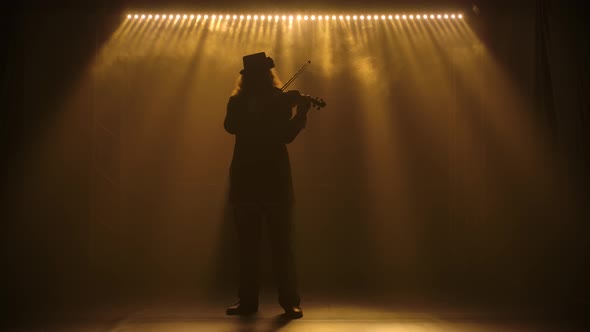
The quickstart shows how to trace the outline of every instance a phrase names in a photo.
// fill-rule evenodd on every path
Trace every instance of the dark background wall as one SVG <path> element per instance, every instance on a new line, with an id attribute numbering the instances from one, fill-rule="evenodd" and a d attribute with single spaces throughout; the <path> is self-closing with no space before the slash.
<path id="1" fill-rule="evenodd" d="M 151 294 L 183 291 L 198 293 L 222 289 L 222 282 L 205 278 L 192 288 L 171 289 L 160 286 L 175 279 L 157 269 L 162 267 L 146 256 L 149 235 L 138 219 L 114 228 L 97 221 L 95 199 L 97 185 L 94 177 L 92 112 L 84 108 L 91 104 L 80 101 L 80 112 L 60 113 L 65 100 L 74 92 L 100 46 L 107 41 L 121 20 L 117 13 L 128 5 L 84 7 L 28 4 L 7 12 L 2 20 L 4 39 L 1 130 L 2 140 L 2 298 L 15 316 L 61 305 L 144 297 Z M 506 192 L 514 194 L 500 212 L 485 215 L 496 225 L 452 221 L 453 228 L 436 229 L 436 224 L 424 224 L 432 244 L 422 263 L 428 270 L 414 269 L 412 273 L 435 273 L 424 282 L 412 285 L 412 293 L 422 295 L 443 294 L 487 302 L 494 300 L 549 304 L 565 310 L 579 309 L 587 300 L 588 210 L 587 206 L 589 154 L 588 145 L 588 42 L 582 10 L 556 1 L 527 1 L 509 5 L 481 1 L 476 3 L 480 14 L 471 13 L 473 2 L 448 2 L 454 7 L 460 7 L 473 16 L 473 28 L 493 56 L 534 106 L 531 111 L 538 124 L 546 129 L 549 159 L 559 166 L 559 181 L 566 181 L 568 186 L 554 185 L 551 189 L 568 191 L 534 195 L 539 188 L 519 184 L 518 179 L 500 180 Z M 317 292 L 332 284 L 331 293 L 348 292 L 357 285 L 360 292 L 402 292 L 406 286 L 399 280 L 392 283 L 359 273 L 369 281 L 362 285 L 344 281 L 341 286 L 304 274 L 305 286 Z M 232 271 L 230 258 L 231 245 L 202 249 L 219 251 L 219 276 Z M 370 276 L 382 266 L 369 260 L 363 268 Z M 468 241 L 452 244 L 449 240 L 488 239 L 484 248 Z M 45 137 L 51 137 L 53 149 L 42 149 Z M 345 258 L 336 256 L 334 266 L 346 266 Z M 199 275 L 198 268 L 186 267 L 183 271 Z M 374 289 L 365 286 L 371 280 L 379 280 Z M 492 153 L 498 166 L 505 161 Z M 303 248 L 302 259 L 313 255 Z M 151 5 L 144 3 L 128 3 L 132 7 Z M 221 239 L 232 231 L 222 228 Z M 111 150 L 121 148 L 115 144 L 106 147 Z M 278 2 L 266 2 L 271 6 L 278 6 Z M 429 170 L 418 170 L 419 174 L 427 174 Z M 324 274 L 330 275 L 328 263 Z M 325 7 L 336 6 L 326 1 Z M 528 194 L 535 198 L 521 199 Z M 553 201 L 556 208 L 547 208 Z M 376 9 L 383 3 L 374 2 Z M 206 8 L 217 4 L 205 3 Z M 423 2 L 425 8 L 433 3 Z M 473 216 L 485 214 L 476 211 Z"/>

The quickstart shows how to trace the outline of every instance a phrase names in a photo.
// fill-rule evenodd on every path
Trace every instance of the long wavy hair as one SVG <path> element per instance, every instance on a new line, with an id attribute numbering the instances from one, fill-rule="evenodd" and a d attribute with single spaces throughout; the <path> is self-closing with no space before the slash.
<path id="1" fill-rule="evenodd" d="M 253 94 L 267 90 L 269 90 L 274 87 L 281 87 L 282 83 L 274 69 L 270 69 L 270 70 L 262 72 L 252 73 L 247 72 L 241 75 L 237 78 L 236 85 L 231 95 L 235 96 Z"/>

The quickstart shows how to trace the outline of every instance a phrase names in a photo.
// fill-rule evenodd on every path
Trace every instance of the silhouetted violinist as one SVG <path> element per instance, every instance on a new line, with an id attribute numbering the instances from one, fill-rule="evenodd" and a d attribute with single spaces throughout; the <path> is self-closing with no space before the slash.
<path id="1" fill-rule="evenodd" d="M 259 244 L 262 220 L 266 221 L 271 241 L 273 266 L 278 286 L 279 302 L 288 318 L 298 318 L 303 317 L 297 288 L 294 256 L 291 239 L 292 209 L 294 199 L 290 165 L 286 144 L 291 143 L 307 123 L 307 113 L 311 106 L 321 107 L 326 106 L 324 102 L 299 93 L 295 90 L 284 92 L 274 71 L 274 61 L 262 52 L 243 57 L 244 68 L 240 73 L 239 83 L 229 100 L 224 125 L 226 131 L 236 136 L 233 157 L 230 169 L 230 188 L 229 197 L 233 210 L 238 232 L 239 248 L 239 302 L 226 310 L 228 315 L 246 315 L 255 313 L 258 308 L 259 282 L 258 278 Z M 295 106 L 297 111 L 294 117 L 292 110 Z"/>

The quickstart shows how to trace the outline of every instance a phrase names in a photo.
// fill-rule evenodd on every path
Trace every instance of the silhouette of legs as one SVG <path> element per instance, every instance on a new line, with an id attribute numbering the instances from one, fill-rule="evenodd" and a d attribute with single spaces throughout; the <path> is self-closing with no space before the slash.
<path id="1" fill-rule="evenodd" d="M 259 271 L 259 247 L 261 227 L 261 216 L 260 209 L 254 206 L 240 206 L 234 208 L 235 216 L 235 220 L 237 225 L 239 258 L 239 285 L 238 296 L 241 304 L 258 307 L 259 279 L 258 275 Z"/>
<path id="2" fill-rule="evenodd" d="M 295 262 L 292 244 L 292 206 L 283 204 L 260 206 L 251 205 L 243 206 L 236 206 L 234 210 L 238 233 L 239 267 L 239 286 L 238 295 L 241 304 L 250 307 L 258 307 L 259 285 L 259 250 L 262 219 L 265 215 L 267 222 L 271 247 L 273 266 L 277 282 L 279 297 L 279 304 L 287 311 L 300 306 L 300 299 L 297 288 Z"/>
<path id="3" fill-rule="evenodd" d="M 290 205 L 272 205 L 266 208 L 267 216 L 267 221 L 271 246 L 273 266 L 277 281 L 279 297 L 279 304 L 286 310 L 300 305 L 300 299 L 297 288 L 295 263 L 294 254 L 292 243 L 292 210 Z"/>

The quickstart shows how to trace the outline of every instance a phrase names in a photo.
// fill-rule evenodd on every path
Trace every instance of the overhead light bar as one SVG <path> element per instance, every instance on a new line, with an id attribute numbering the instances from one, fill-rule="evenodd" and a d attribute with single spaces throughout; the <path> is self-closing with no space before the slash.
<path id="1" fill-rule="evenodd" d="M 278 22 L 281 18 L 284 22 L 287 18 L 291 21 L 295 18 L 299 21 L 313 21 L 317 22 L 324 21 L 337 20 L 337 18 L 341 20 L 358 20 L 372 20 L 376 21 L 383 20 L 404 20 L 425 19 L 452 20 L 463 19 L 464 15 L 460 13 L 438 13 L 434 14 L 430 13 L 415 13 L 396 14 L 366 15 L 360 14 L 337 15 L 323 15 L 319 14 L 307 15 L 275 15 L 274 20 Z M 142 20 L 155 18 L 157 21 L 160 17 L 163 19 L 181 19 L 194 18 L 207 20 L 211 17 L 213 19 L 241 20 L 245 19 L 249 20 L 253 19 L 255 21 L 259 19 L 271 21 L 273 17 L 272 15 L 256 14 L 224 14 L 218 15 L 214 14 L 210 16 L 208 14 L 182 14 L 134 14 L 127 14 L 126 18 L 130 20 Z"/>

